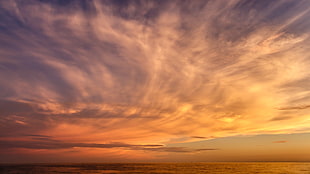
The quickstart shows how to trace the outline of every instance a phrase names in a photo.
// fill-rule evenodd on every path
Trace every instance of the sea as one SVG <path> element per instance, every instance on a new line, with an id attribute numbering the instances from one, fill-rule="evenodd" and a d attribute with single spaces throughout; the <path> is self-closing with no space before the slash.
<path id="1" fill-rule="evenodd" d="M 101 163 L 65 164 L 0 164 L 0 173 L 3 174 L 108 174 L 106 173 L 113 174 L 162 174 L 310 174 L 310 163 L 294 162 L 256 162 L 226 163 L 220 162 L 222 163 Z"/>

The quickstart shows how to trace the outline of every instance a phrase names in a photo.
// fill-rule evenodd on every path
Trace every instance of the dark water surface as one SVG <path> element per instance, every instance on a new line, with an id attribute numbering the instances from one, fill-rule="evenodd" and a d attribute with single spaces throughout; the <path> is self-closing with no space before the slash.
<path id="1" fill-rule="evenodd" d="M 211 174 L 310 174 L 310 163 L 288 163 L 284 162 L 280 163 L 264 163 L 259 163 L 108 163 L 74 164 L 12 164 L 8 165 L 0 164 L 0 173 L 3 174 L 45 174 L 43 173 L 52 174 L 60 173 L 65 174 L 89 174 L 122 173 L 128 173 L 167 174 L 171 173 L 190 174 L 210 173 Z"/>

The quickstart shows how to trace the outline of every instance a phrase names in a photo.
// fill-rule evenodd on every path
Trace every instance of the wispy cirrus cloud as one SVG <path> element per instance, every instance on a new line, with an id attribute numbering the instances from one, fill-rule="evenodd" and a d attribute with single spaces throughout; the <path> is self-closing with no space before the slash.
<path id="1" fill-rule="evenodd" d="M 229 1 L 222 0 L 218 1 L 66 1 L 30 1 L 26 3 L 19 1 L 0 1 L 0 43 L 1 47 L 0 52 L 0 136 L 6 137 L 23 134 L 51 136 L 65 142 L 95 142 L 100 145 L 106 142 L 122 142 L 126 144 L 163 144 L 176 141 L 183 142 L 242 134 L 279 133 L 302 132 L 303 128 L 309 127 L 309 110 L 306 104 L 310 102 L 308 87 L 309 77 L 309 32 L 310 26 L 308 20 L 310 14 L 308 1 Z"/>

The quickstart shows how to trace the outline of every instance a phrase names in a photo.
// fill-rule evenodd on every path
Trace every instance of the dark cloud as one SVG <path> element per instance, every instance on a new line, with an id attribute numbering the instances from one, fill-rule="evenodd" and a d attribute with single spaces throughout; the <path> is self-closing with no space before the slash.
<path id="1" fill-rule="evenodd" d="M 280 110 L 299 110 L 306 109 L 310 108 L 310 105 L 302 105 L 298 106 L 292 106 L 277 108 Z"/>
<path id="2" fill-rule="evenodd" d="M 204 139 L 208 138 L 207 137 L 199 136 L 191 136 L 191 138 Z"/>
<path id="3" fill-rule="evenodd" d="M 132 150 L 154 151 L 163 152 L 178 152 L 183 153 L 196 152 L 205 151 L 216 150 L 220 150 L 218 149 L 210 148 L 198 149 L 194 149 L 183 147 L 165 147 L 164 145 L 158 144 L 154 144 L 138 145 L 122 143 L 110 143 L 106 144 L 90 143 L 68 143 L 47 137 L 41 138 L 40 136 L 39 138 L 35 136 L 32 140 L 33 141 L 5 141 L 1 140 L 0 143 L 0 147 L 3 149 L 25 148 L 28 149 L 70 149 L 75 147 L 84 148 L 126 148 Z"/>
<path id="4" fill-rule="evenodd" d="M 273 118 L 269 121 L 278 121 L 287 120 L 293 118 L 290 116 L 278 116 Z"/>
<path id="5" fill-rule="evenodd" d="M 53 137 L 45 135 L 31 134 L 22 134 L 22 136 L 30 137 L 39 138 L 51 138 Z"/>
<path id="6" fill-rule="evenodd" d="M 158 148 L 144 148 L 143 150 L 155 151 L 164 152 L 172 152 L 187 153 L 194 152 L 207 151 L 220 150 L 218 149 L 212 148 L 198 149 L 194 149 L 183 147 L 160 147 Z"/>
<path id="7" fill-rule="evenodd" d="M 0 115 L 2 116 L 15 114 L 26 113 L 30 113 L 34 112 L 34 109 L 30 104 L 22 102 L 6 100 L 0 100 Z"/>
<path id="8" fill-rule="evenodd" d="M 100 144 L 94 143 L 68 143 L 50 138 L 31 138 L 35 140 L 36 141 L 0 141 L 0 144 L 1 148 L 17 148 L 38 149 L 63 149 L 76 147 L 95 148 L 123 148 L 121 147 L 128 148 L 138 148 L 157 147 L 161 147 L 164 145 L 136 145 L 121 143 Z"/>

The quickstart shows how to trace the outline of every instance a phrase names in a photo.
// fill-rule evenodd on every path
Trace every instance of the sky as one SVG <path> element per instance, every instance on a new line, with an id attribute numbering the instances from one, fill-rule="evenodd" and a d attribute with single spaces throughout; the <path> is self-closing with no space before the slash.
<path id="1" fill-rule="evenodd" d="M 155 0 L 144 1 L 130 0 L 26 0 L 0 0 L 0 163 L 53 162 L 193 162 L 216 161 L 310 161 L 310 19 L 310 0 L 197 0 L 193 1 Z"/>

